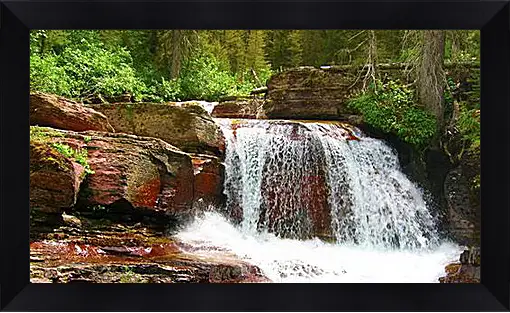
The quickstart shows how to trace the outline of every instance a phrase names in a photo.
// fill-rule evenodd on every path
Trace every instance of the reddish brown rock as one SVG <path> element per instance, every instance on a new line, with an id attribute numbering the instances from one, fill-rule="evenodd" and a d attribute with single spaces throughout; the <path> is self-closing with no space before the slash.
<path id="1" fill-rule="evenodd" d="M 82 104 L 60 97 L 54 95 L 39 93 L 34 93 L 30 95 L 30 125 L 46 126 L 61 129 L 77 131 L 81 131 L 92 130 L 114 132 L 113 128 L 109 123 L 106 117 L 101 113 Z"/>
<path id="2" fill-rule="evenodd" d="M 62 154 L 54 147 L 49 142 L 42 139 L 31 137 L 30 146 L 30 203 L 31 209 L 49 213 L 61 213 L 65 210 L 73 206 L 76 202 L 80 185 L 85 176 L 84 167 L 71 158 Z"/>
<path id="3" fill-rule="evenodd" d="M 480 283 L 481 275 L 480 268 L 480 248 L 471 248 L 462 252 L 458 263 L 453 263 L 446 266 L 445 270 L 446 276 L 439 278 L 439 283 Z"/>
<path id="4" fill-rule="evenodd" d="M 218 156 L 222 156 L 225 148 L 225 143 L 221 130 L 204 108 L 197 102 L 189 102 L 175 103 L 160 104 L 156 103 L 121 103 L 111 104 L 89 105 L 94 109 L 101 112 L 106 115 L 117 132 L 157 138 L 161 139 L 186 152 L 195 153 L 208 154 Z"/>
<path id="5" fill-rule="evenodd" d="M 355 69 L 344 67 L 336 67 L 325 70 L 311 67 L 301 67 L 285 71 L 272 76 L 268 82 L 268 92 L 266 96 L 266 100 L 263 106 L 263 111 L 268 118 L 289 119 L 345 119 L 354 112 L 347 107 L 347 102 L 351 95 L 357 91 L 363 80 L 356 80 L 357 76 Z"/>
<path id="6" fill-rule="evenodd" d="M 286 162 L 296 162 L 283 166 L 277 160 L 267 159 L 262 180 L 262 195 L 261 206 L 262 216 L 259 220 L 259 227 L 267 227 L 269 231 L 273 232 L 282 237 L 297 238 L 301 239 L 315 237 L 328 238 L 332 236 L 330 211 L 328 203 L 328 188 L 326 183 L 325 162 L 322 146 L 317 138 L 313 137 L 306 127 L 299 123 L 291 122 L 283 122 L 292 124 L 292 129 L 288 134 L 290 140 L 287 144 L 285 153 L 295 153 L 299 154 L 306 150 L 302 157 L 286 159 Z M 287 171 L 294 169 L 291 173 Z"/>
<path id="7" fill-rule="evenodd" d="M 117 205 L 123 210 L 130 206 L 134 209 L 139 209 L 181 215 L 190 215 L 193 197 L 193 171 L 191 157 L 160 139 L 153 138 L 139 137 L 131 135 L 100 132 L 87 132 L 79 133 L 68 131 L 51 131 L 51 137 L 47 140 L 67 145 L 73 149 L 85 149 L 87 153 L 87 164 L 93 172 L 89 174 L 80 191 L 79 198 L 80 206 L 87 207 Z"/>
<path id="8" fill-rule="evenodd" d="M 197 248 L 180 242 L 168 236 L 159 235 L 146 228 L 99 223 L 84 219 L 84 228 L 73 228 L 61 227 L 53 230 L 62 234 L 56 239 L 53 233 L 43 233 L 30 243 L 30 274 L 32 283 L 61 283 L 78 282 L 101 283 L 176 283 L 180 282 L 195 283 L 228 283 L 269 282 L 259 268 L 226 251 L 219 253 L 220 249 L 215 249 L 209 254 L 201 247 Z"/>
<path id="9" fill-rule="evenodd" d="M 194 205 L 197 209 L 210 207 L 210 206 L 218 208 L 224 204 L 225 200 L 225 196 L 223 193 L 224 171 L 225 171 L 224 166 L 218 158 L 206 155 L 192 154 L 191 156 L 194 169 Z"/>
<path id="10" fill-rule="evenodd" d="M 242 99 L 230 100 L 221 102 L 215 106 L 211 114 L 213 117 L 224 118 L 248 118 L 253 119 L 257 118 L 261 114 L 258 114 L 262 106 L 264 100 L 256 98 L 250 98 L 246 99 Z"/>

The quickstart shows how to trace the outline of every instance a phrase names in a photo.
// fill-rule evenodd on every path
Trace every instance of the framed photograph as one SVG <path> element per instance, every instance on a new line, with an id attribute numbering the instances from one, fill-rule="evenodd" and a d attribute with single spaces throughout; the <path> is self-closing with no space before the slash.
<path id="1" fill-rule="evenodd" d="M 170 2 L 27 2 L 2 0 L 0 7 L 0 125 L 1 131 L 0 308 L 4 310 L 227 311 L 389 311 L 498 311 L 510 309 L 509 270 L 509 179 L 510 57 L 510 5 L 508 1 L 400 2 L 292 2 L 208 1 Z"/>

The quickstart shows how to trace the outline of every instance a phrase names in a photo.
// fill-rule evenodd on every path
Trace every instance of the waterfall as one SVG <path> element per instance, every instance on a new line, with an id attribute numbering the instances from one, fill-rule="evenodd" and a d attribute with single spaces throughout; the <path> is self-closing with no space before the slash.
<path id="1" fill-rule="evenodd" d="M 438 282 L 438 277 L 443 276 L 445 265 L 455 260 L 463 248 L 438 238 L 434 221 L 421 192 L 401 171 L 396 153 L 382 141 L 365 136 L 357 129 L 349 125 L 335 122 L 286 121 L 280 120 L 217 119 L 226 137 L 225 176 L 224 191 L 227 197 L 227 203 L 221 214 L 217 212 L 207 212 L 178 234 L 177 238 L 193 246 L 193 253 L 203 253 L 205 257 L 223 251 L 228 251 L 261 268 L 264 274 L 274 282 Z"/>
<path id="2" fill-rule="evenodd" d="M 433 219 L 420 191 L 401 171 L 396 153 L 382 141 L 364 136 L 360 131 L 348 125 L 337 123 L 259 120 L 234 121 L 227 119 L 218 119 L 227 140 L 225 191 L 228 199 L 227 210 L 233 211 L 242 216 L 241 223 L 243 230 L 249 232 L 268 231 L 282 237 L 291 238 L 331 237 L 338 242 L 361 245 L 406 248 L 419 248 L 437 245 L 439 241 Z"/>

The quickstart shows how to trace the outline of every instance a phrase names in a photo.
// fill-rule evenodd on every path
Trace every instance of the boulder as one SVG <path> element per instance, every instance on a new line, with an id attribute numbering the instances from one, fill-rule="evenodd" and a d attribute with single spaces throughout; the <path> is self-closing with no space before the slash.
<path id="1" fill-rule="evenodd" d="M 207 155 L 193 154 L 191 156 L 194 169 L 194 207 L 198 209 L 211 207 L 220 208 L 225 202 L 225 196 L 223 193 L 223 185 L 225 172 L 225 168 L 219 158 Z"/>
<path id="2" fill-rule="evenodd" d="M 90 168 L 89 172 L 80 189 L 77 206 L 81 210 L 102 208 L 106 206 L 110 212 L 118 212 L 129 215 L 143 215 L 160 214 L 180 216 L 188 216 L 191 212 L 193 197 L 193 170 L 190 156 L 167 143 L 159 139 L 153 138 L 139 137 L 132 135 L 90 131 L 79 133 L 68 131 L 57 131 L 39 127 L 39 132 L 46 133 L 49 142 L 63 144 L 74 150 L 87 150 L 86 166 Z M 54 206 L 72 206 L 72 201 L 63 202 L 57 198 L 53 198 Z M 47 175 L 48 181 L 64 174 L 60 172 L 52 172 Z M 35 158 L 31 165 L 31 172 L 41 165 Z M 41 184 L 44 182 L 33 179 L 33 184 Z"/>
<path id="3" fill-rule="evenodd" d="M 30 96 L 30 125 L 46 126 L 61 129 L 77 131 L 81 131 L 92 130 L 113 132 L 114 130 L 104 115 L 91 108 L 67 99 L 53 95 L 41 93 L 32 93 Z"/>
<path id="4" fill-rule="evenodd" d="M 446 276 L 438 278 L 440 283 L 480 283 L 481 276 L 480 249 L 479 247 L 471 247 L 470 249 L 464 250 L 460 256 L 458 263 L 454 263 L 447 265 L 445 269 L 446 273 Z"/>
<path id="5" fill-rule="evenodd" d="M 157 138 L 161 139 L 172 145 L 173 145 L 186 152 L 208 154 L 219 156 L 223 155 L 225 147 L 224 139 L 220 128 L 215 123 L 210 116 L 198 102 L 183 102 L 181 103 L 166 103 L 162 104 L 150 103 L 124 103 L 89 105 L 94 109 L 101 112 L 106 115 L 117 132 Z"/>
<path id="6" fill-rule="evenodd" d="M 268 92 L 266 96 L 266 100 L 263 106 L 263 111 L 268 118 L 291 119 L 323 119 L 344 120 L 355 112 L 347 108 L 346 102 L 349 98 L 358 88 L 361 80 L 357 81 L 355 72 L 348 68 L 338 67 L 340 68 L 320 69 L 309 67 L 298 67 L 272 76 L 268 83 Z"/>
<path id="7" fill-rule="evenodd" d="M 260 117 L 260 109 L 263 104 L 264 100 L 257 98 L 246 98 L 244 99 L 237 99 L 225 101 L 221 102 L 215 106 L 213 110 L 211 116 L 219 118 L 249 118 L 254 119 Z"/>
<path id="8" fill-rule="evenodd" d="M 31 135 L 30 148 L 30 205 L 31 209 L 47 213 L 62 213 L 65 209 L 75 206 L 80 185 L 84 178 L 85 171 L 84 167 L 71 158 L 62 154 L 46 140 L 35 138 Z"/>

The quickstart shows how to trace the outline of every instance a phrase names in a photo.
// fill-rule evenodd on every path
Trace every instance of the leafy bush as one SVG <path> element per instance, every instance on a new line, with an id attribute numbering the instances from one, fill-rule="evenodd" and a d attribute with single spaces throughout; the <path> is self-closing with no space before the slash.
<path id="1" fill-rule="evenodd" d="M 225 95 L 248 95 L 258 84 L 251 70 L 241 75 L 230 72 L 230 65 L 207 50 L 194 49 L 190 58 L 184 60 L 178 79 L 168 79 L 168 72 L 154 67 L 152 56 L 153 52 L 149 47 L 152 43 L 150 38 L 142 31 L 131 34 L 114 31 L 103 31 L 73 30 L 71 31 L 32 31 L 30 37 L 31 59 L 30 77 L 31 89 L 59 95 L 81 101 L 85 98 L 99 94 L 109 97 L 117 96 L 127 92 L 133 95 L 136 101 L 164 102 L 197 99 L 214 101 Z M 261 70 L 256 74 L 263 84 L 270 74 L 269 70 Z"/>
<path id="2" fill-rule="evenodd" d="M 460 105 L 460 111 L 459 118 L 457 122 L 458 127 L 463 139 L 467 142 L 469 150 L 475 150 L 480 148 L 480 110 L 475 108 L 476 109 L 467 109 L 464 105 Z"/>
<path id="3" fill-rule="evenodd" d="M 436 121 L 434 116 L 415 104 L 414 94 L 413 90 L 394 81 L 390 81 L 386 83 L 379 82 L 371 87 L 368 91 L 360 94 L 349 102 L 349 106 L 361 113 L 368 124 L 385 132 L 395 134 L 404 141 L 409 143 L 420 149 L 425 147 L 428 142 L 432 139 L 436 132 Z"/>
<path id="4" fill-rule="evenodd" d="M 128 51 L 123 48 L 119 48 L 115 51 L 108 50 L 100 43 L 90 43 L 82 39 L 82 44 L 79 48 L 75 47 L 67 47 L 59 57 L 59 64 L 65 71 L 68 76 L 71 80 L 72 97 L 83 97 L 92 94 L 99 93 L 103 95 L 110 96 L 118 95 L 127 92 L 131 93 L 135 98 L 140 96 L 145 87 L 136 77 L 135 72 L 132 66 L 132 60 Z"/>
<path id="5" fill-rule="evenodd" d="M 58 56 L 51 53 L 41 57 L 40 55 L 34 54 L 30 56 L 30 79 L 31 89 L 55 94 L 68 97 L 72 97 L 72 81 L 68 76 L 64 68 L 60 67 L 58 64 Z"/>
<path id="6" fill-rule="evenodd" d="M 212 101 L 218 100 L 222 96 L 235 93 L 236 80 L 229 72 L 220 69 L 220 65 L 218 61 L 214 56 L 206 54 L 201 54 L 185 63 L 181 72 L 180 81 L 181 94 L 182 98 L 187 100 L 192 99 L 200 99 Z"/>

